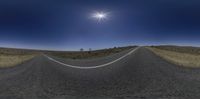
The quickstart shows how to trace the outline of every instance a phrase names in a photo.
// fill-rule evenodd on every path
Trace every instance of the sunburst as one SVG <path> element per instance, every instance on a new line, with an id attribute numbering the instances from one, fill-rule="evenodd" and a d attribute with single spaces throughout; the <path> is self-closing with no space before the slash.
<path id="1" fill-rule="evenodd" d="M 106 19 L 107 19 L 108 15 L 107 13 L 103 12 L 94 12 L 96 13 L 92 14 L 92 17 L 98 20 L 98 22 L 102 21 Z"/>

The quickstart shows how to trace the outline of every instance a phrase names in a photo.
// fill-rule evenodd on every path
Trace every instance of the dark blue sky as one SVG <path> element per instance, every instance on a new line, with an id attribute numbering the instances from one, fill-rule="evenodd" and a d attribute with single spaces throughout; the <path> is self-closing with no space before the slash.
<path id="1" fill-rule="evenodd" d="M 0 47 L 11 47 L 32 48 L 43 49 L 66 50 L 77 50 L 84 47 L 86 49 L 91 48 L 96 49 L 117 46 L 132 45 L 136 44 L 140 45 L 163 44 L 174 44 L 181 45 L 200 46 L 200 0 L 70 0 L 1 0 L 0 3 Z M 109 18 L 101 22 L 91 19 L 91 14 L 95 11 L 109 12 Z"/>

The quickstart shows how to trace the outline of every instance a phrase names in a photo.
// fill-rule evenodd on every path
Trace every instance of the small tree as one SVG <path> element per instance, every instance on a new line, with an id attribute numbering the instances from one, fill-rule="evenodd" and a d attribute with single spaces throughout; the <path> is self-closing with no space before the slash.
<path id="1" fill-rule="evenodd" d="M 82 48 L 79 50 L 82 52 L 85 50 Z"/>
<path id="2" fill-rule="evenodd" d="M 92 50 L 90 47 L 88 53 L 90 54 Z"/>

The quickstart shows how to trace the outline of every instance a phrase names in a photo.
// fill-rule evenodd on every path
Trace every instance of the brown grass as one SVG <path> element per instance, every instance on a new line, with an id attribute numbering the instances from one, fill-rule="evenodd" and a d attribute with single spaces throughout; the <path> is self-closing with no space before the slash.
<path id="1" fill-rule="evenodd" d="M 34 57 L 36 55 L 10 55 L 0 54 L 0 68 L 3 68 L 15 66 L 15 65 L 20 64 L 23 62 L 28 60 Z"/>
<path id="2" fill-rule="evenodd" d="M 152 46 L 150 47 L 157 48 L 163 50 L 174 51 L 175 52 L 186 53 L 195 55 L 199 54 L 200 56 L 200 48 L 198 47 L 184 46 L 177 46 L 167 45 L 164 45 L 160 46 Z"/>
<path id="3" fill-rule="evenodd" d="M 122 52 L 122 51 L 136 47 L 137 46 L 130 46 L 126 47 L 119 47 L 107 49 L 96 50 L 92 51 L 86 51 L 80 52 L 82 51 L 72 52 L 48 52 L 45 54 L 47 54 L 58 57 L 70 59 L 82 59 L 95 58 L 102 57 L 117 53 Z"/>
<path id="4" fill-rule="evenodd" d="M 198 54 L 184 53 L 176 51 L 165 50 L 153 47 L 148 47 L 148 49 L 149 49 L 157 55 L 165 59 L 170 62 L 177 64 L 181 66 L 188 67 L 196 68 L 200 67 L 200 55 Z"/>

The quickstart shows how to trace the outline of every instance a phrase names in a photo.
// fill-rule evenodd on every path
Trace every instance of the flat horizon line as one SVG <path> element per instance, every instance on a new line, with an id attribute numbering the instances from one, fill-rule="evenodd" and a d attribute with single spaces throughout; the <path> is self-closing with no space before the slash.
<path id="1" fill-rule="evenodd" d="M 116 46 L 104 48 L 100 48 L 92 50 L 93 51 L 101 50 L 108 49 L 116 47 L 116 48 L 123 47 L 139 46 L 173 46 L 188 47 L 195 47 L 200 48 L 200 46 L 189 45 L 185 45 L 171 44 L 155 44 L 143 45 L 139 45 L 135 44 L 137 45 L 133 45 L 121 46 Z M 2 46 L 2 48 L 0 45 L 0 49 L 12 49 L 23 50 L 27 50 L 42 51 L 61 51 L 61 52 L 63 51 L 76 52 L 81 50 L 66 50 L 68 49 L 64 50 L 50 49 L 31 48 L 19 47 L 6 47 Z M 88 50 L 83 50 L 86 51 L 90 51 Z"/>

